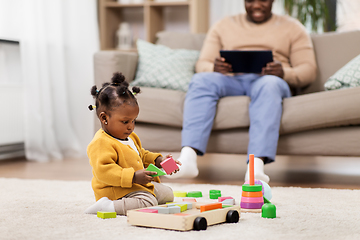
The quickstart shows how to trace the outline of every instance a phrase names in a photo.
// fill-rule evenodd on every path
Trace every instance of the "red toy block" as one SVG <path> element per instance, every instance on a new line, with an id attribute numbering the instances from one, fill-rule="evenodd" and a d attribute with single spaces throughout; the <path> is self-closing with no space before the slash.
<path id="1" fill-rule="evenodd" d="M 221 209 L 222 207 L 222 203 L 212 203 L 210 204 L 201 205 L 200 208 L 200 212 L 201 212 L 217 209 Z"/>
<path id="2" fill-rule="evenodd" d="M 227 197 L 220 197 L 218 198 L 218 202 L 221 202 L 227 199 L 232 199 L 234 198 L 229 196 Z"/>
<path id="3" fill-rule="evenodd" d="M 156 209 L 149 209 L 145 208 L 147 209 L 140 209 L 137 211 L 143 212 L 154 213 L 158 213 L 158 210 Z"/>
<path id="4" fill-rule="evenodd" d="M 170 174 L 179 168 L 178 165 L 177 165 L 172 157 L 170 157 L 166 159 L 160 163 L 160 164 L 164 170 L 167 174 Z"/>

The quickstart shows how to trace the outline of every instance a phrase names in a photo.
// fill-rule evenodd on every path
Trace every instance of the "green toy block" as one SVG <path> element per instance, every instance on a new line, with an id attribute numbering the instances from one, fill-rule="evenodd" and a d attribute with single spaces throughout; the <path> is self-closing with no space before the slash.
<path id="1" fill-rule="evenodd" d="M 270 203 L 267 203 L 263 204 L 263 205 L 261 209 L 262 213 L 262 217 L 265 218 L 276 218 L 276 208 L 274 204 Z"/>
<path id="2" fill-rule="evenodd" d="M 267 198 L 263 196 L 264 202 L 265 203 L 271 203 Z"/>
<path id="3" fill-rule="evenodd" d="M 116 212 L 102 212 L 98 211 L 97 213 L 97 217 L 104 219 L 112 218 L 116 218 Z"/>
<path id="4" fill-rule="evenodd" d="M 179 206 L 180 207 L 180 211 L 183 212 L 187 210 L 187 204 L 186 204 L 180 203 L 182 204 L 175 204 L 175 206 Z"/>
<path id="5" fill-rule="evenodd" d="M 217 198 L 221 197 L 221 191 L 219 190 L 210 190 L 209 193 L 209 198 L 212 199 L 219 199 Z"/>
<path id="6" fill-rule="evenodd" d="M 221 190 L 215 190 L 213 189 L 209 191 L 210 195 L 212 193 L 216 193 L 221 194 Z"/>
<path id="7" fill-rule="evenodd" d="M 166 175 L 166 173 L 160 169 L 155 166 L 156 165 L 150 164 L 147 168 L 146 170 L 148 171 L 157 172 L 157 174 L 155 175 L 151 175 L 152 177 L 163 176 L 161 175 Z"/>
<path id="8" fill-rule="evenodd" d="M 202 197 L 202 192 L 200 191 L 191 191 L 187 193 L 187 197 L 199 198 Z"/>
<path id="9" fill-rule="evenodd" d="M 242 191 L 251 192 L 258 192 L 262 191 L 262 185 L 256 184 L 255 185 L 243 184 L 242 187 Z"/>

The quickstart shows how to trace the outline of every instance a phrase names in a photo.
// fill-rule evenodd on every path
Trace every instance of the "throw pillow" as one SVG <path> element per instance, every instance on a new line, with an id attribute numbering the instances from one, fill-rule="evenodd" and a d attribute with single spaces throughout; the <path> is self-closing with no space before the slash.
<path id="1" fill-rule="evenodd" d="M 360 86 L 360 55 L 359 55 L 353 59 L 344 66 L 328 79 L 324 86 L 326 90 L 333 90 L 337 89 L 346 88 L 356 87 Z"/>
<path id="2" fill-rule="evenodd" d="M 156 45 L 139 39 L 137 42 L 137 46 L 139 58 L 135 80 L 130 84 L 133 86 L 144 86 L 148 87 L 172 89 L 186 92 L 190 81 L 195 71 L 195 64 L 199 56 L 200 51 L 181 49 L 171 49 L 162 45 Z"/>

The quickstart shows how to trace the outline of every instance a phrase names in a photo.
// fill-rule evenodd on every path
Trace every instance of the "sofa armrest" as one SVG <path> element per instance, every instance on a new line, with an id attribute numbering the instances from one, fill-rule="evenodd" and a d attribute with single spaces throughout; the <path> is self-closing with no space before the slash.
<path id="1" fill-rule="evenodd" d="M 130 82 L 134 79 L 138 60 L 138 56 L 137 52 L 108 51 L 100 51 L 94 54 L 94 67 L 95 83 L 99 88 L 102 84 L 102 83 L 110 81 L 111 77 L 112 77 L 114 72 L 122 72 L 128 82 Z"/>

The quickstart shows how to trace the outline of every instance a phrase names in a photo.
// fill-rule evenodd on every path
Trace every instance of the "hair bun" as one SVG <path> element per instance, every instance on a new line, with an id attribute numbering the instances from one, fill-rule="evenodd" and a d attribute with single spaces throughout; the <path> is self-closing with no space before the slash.
<path id="1" fill-rule="evenodd" d="M 120 84 L 124 82 L 125 81 L 125 77 L 122 73 L 118 72 L 115 72 L 113 75 L 112 80 L 111 78 L 112 82 L 112 83 L 116 84 Z"/>

